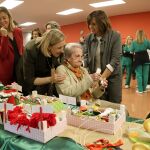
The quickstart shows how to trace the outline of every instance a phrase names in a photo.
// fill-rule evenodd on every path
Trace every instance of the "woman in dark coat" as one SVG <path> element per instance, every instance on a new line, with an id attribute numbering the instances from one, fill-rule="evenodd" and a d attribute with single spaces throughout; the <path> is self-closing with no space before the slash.
<path id="1" fill-rule="evenodd" d="M 101 68 L 102 78 L 107 78 L 108 82 L 108 86 L 104 95 L 103 99 L 113 102 L 118 103 L 120 103 L 122 98 L 122 89 L 121 68 L 120 62 L 121 52 L 121 41 L 119 33 L 112 30 L 109 20 L 107 16 L 104 11 L 100 10 L 96 10 L 98 11 L 94 11 L 88 15 L 87 20 L 88 28 L 90 29 L 91 33 L 88 37 L 85 38 L 85 44 L 84 48 L 85 52 L 84 57 L 85 55 L 85 67 L 88 67 L 90 73 L 94 73 L 97 69 L 97 68 Z"/>
<path id="2" fill-rule="evenodd" d="M 53 84 L 61 82 L 65 79 L 65 75 L 57 74 L 57 72 L 55 72 L 55 68 L 60 64 L 63 52 L 64 52 L 64 46 L 65 44 L 64 35 L 61 31 L 56 29 L 53 29 L 48 32 L 45 33 L 41 38 L 37 38 L 32 40 L 28 43 L 27 44 L 25 48 L 25 53 L 23 59 L 23 71 L 25 83 L 23 90 L 25 94 L 31 94 L 32 90 L 37 90 L 38 94 L 49 95 L 57 95 Z"/>

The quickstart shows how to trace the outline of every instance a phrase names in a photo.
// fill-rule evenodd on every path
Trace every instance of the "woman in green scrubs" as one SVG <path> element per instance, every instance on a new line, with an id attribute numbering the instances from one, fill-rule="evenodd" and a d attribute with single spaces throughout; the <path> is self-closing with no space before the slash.
<path id="1" fill-rule="evenodd" d="M 146 92 L 146 88 L 148 81 L 149 65 L 149 57 L 147 52 L 148 51 L 146 50 L 150 48 L 150 43 L 146 38 L 145 34 L 143 30 L 138 30 L 136 33 L 136 40 L 132 42 L 131 46 L 131 50 L 135 55 L 135 61 L 134 65 L 136 74 L 137 83 L 138 89 L 137 88 L 137 93 L 138 93 L 142 94 L 140 93 Z"/>
<path id="2" fill-rule="evenodd" d="M 132 71 L 132 67 L 133 53 L 132 55 L 130 50 L 131 44 L 133 40 L 131 36 L 127 36 L 125 46 L 123 48 L 123 54 L 121 63 L 122 65 L 122 75 L 124 71 L 126 68 L 126 75 L 125 88 L 129 88 L 130 87 L 130 83 Z"/>

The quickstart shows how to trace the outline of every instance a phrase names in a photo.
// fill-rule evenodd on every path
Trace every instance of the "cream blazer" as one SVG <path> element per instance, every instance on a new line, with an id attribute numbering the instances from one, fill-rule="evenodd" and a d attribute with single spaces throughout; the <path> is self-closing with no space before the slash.
<path id="1" fill-rule="evenodd" d="M 81 95 L 92 86 L 93 81 L 89 74 L 85 68 L 81 67 L 81 69 L 85 72 L 83 78 L 80 80 L 78 80 L 78 79 L 72 71 L 65 66 L 63 65 L 59 65 L 61 66 L 57 67 L 56 72 L 61 74 L 65 74 L 66 75 L 66 79 L 61 83 L 54 84 L 56 85 L 56 87 L 58 94 L 62 94 L 68 96 L 76 97 L 80 97 L 80 95 Z M 104 92 L 104 89 L 102 87 L 98 87 L 93 91 L 91 90 L 93 95 L 95 98 L 99 98 Z"/>

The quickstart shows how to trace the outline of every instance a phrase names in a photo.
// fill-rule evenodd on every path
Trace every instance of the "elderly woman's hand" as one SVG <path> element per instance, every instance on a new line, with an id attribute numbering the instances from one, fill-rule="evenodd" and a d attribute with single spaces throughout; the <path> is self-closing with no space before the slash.
<path id="1" fill-rule="evenodd" d="M 93 80 L 94 81 L 98 81 L 100 78 L 100 74 L 94 73 L 92 74 L 90 74 L 90 75 Z"/>
<path id="2" fill-rule="evenodd" d="M 99 84 L 103 86 L 105 88 L 107 88 L 108 84 L 108 81 L 104 78 L 100 78 Z"/>

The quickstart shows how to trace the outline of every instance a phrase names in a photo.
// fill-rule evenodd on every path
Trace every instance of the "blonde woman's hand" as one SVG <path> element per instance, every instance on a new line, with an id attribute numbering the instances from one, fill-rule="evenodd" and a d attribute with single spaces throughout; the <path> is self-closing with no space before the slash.
<path id="1" fill-rule="evenodd" d="M 62 82 L 66 79 L 66 75 L 62 74 L 60 74 L 54 73 L 51 77 L 52 82 L 55 83 L 64 83 Z"/>
<path id="2" fill-rule="evenodd" d="M 3 27 L 1 28 L 0 29 L 1 36 L 7 36 L 8 35 L 8 31 Z"/>

